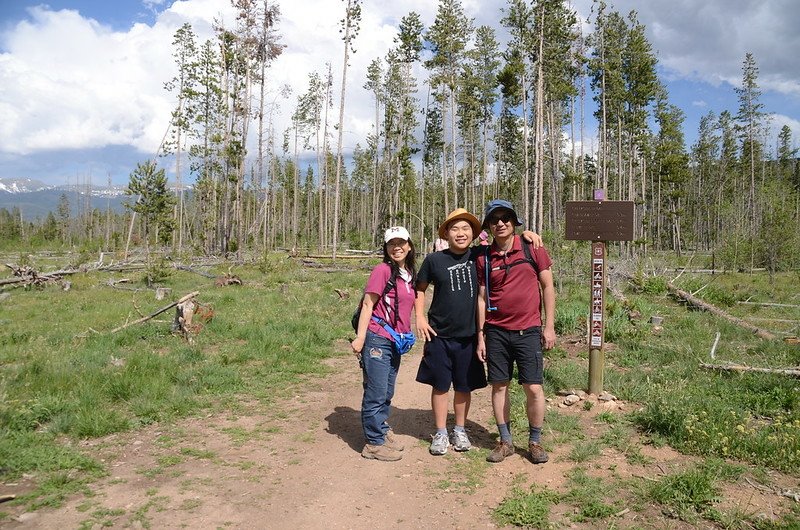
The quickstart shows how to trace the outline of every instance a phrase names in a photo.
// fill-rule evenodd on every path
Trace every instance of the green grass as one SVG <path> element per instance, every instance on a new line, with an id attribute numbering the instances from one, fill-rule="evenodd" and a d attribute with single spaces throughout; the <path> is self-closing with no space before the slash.
<path id="1" fill-rule="evenodd" d="M 551 505 L 558 502 L 559 496 L 545 487 L 538 487 L 534 485 L 528 491 L 515 486 L 508 495 L 493 512 L 493 517 L 498 524 L 530 528 L 548 528 L 549 522 Z"/>
<path id="2" fill-rule="evenodd" d="M 601 445 L 599 440 L 591 440 L 587 441 L 577 441 L 572 447 L 568 455 L 569 460 L 576 463 L 584 463 L 593 459 L 600 455 L 601 451 Z"/>
<path id="3" fill-rule="evenodd" d="M 183 455 L 199 459 L 213 459 L 216 455 L 213 451 L 207 450 L 188 447 L 184 447 L 180 449 L 180 454 Z"/>
<path id="4" fill-rule="evenodd" d="M 110 334 L 112 328 L 139 317 L 133 302 L 144 315 L 166 304 L 154 300 L 151 291 L 135 293 L 113 290 L 103 284 L 116 274 L 74 275 L 72 290 L 13 290 L 0 308 L 0 480 L 14 481 L 24 473 L 33 474 L 40 488 L 21 500 L 29 505 L 57 506 L 69 493 L 87 491 L 87 484 L 105 473 L 102 465 L 78 449 L 78 441 L 213 411 L 246 414 L 247 402 L 284 400 L 286 387 L 327 373 L 322 360 L 335 354 L 332 343 L 350 335 L 349 318 L 368 271 L 328 274 L 300 268 L 282 255 L 269 255 L 257 265 L 232 269 L 246 286 L 220 288 L 198 275 L 176 271 L 164 280 L 175 297 L 200 289 L 200 302 L 212 304 L 216 316 L 189 345 L 169 332 L 170 323 L 153 321 Z M 617 347 L 606 352 L 605 389 L 636 406 L 628 416 L 599 413 L 600 438 L 587 440 L 578 415 L 550 409 L 545 416 L 543 442 L 549 450 L 568 444 L 563 453 L 576 463 L 594 465 L 601 447 L 613 447 L 635 465 L 648 465 L 639 442 L 666 443 L 681 452 L 706 458 L 706 467 L 695 469 L 714 494 L 717 481 L 732 480 L 739 472 L 737 462 L 796 475 L 800 465 L 800 390 L 795 379 L 770 374 L 731 374 L 699 370 L 718 330 L 722 336 L 716 360 L 775 367 L 800 366 L 800 348 L 777 341 L 764 341 L 712 315 L 685 308 L 666 294 L 662 280 L 643 278 L 638 290 L 628 289 L 629 306 L 642 314 L 638 322 L 630 322 L 622 306 L 608 297 L 607 339 Z M 574 502 L 579 520 L 602 521 L 617 506 L 606 498 L 588 496 L 578 477 L 570 484 L 571 500 L 561 499 L 551 491 L 516 488 L 494 515 L 503 524 L 544 525 L 555 502 Z M 784 273 L 771 285 L 764 275 L 724 274 L 697 294 L 719 303 L 748 299 L 797 304 L 799 274 Z M 560 334 L 577 334 L 585 330 L 589 283 L 564 268 L 556 324 Z M 552 398 L 557 390 L 587 386 L 586 354 L 571 358 L 563 347 L 546 353 L 545 393 Z M 213 453 L 167 436 L 158 442 L 167 452 L 145 475 L 172 473 L 187 458 L 218 458 Z M 481 452 L 453 459 L 457 472 L 439 486 L 470 493 L 479 489 L 485 472 Z M 512 429 L 517 440 L 528 439 L 522 389 L 512 384 Z M 692 496 L 702 480 L 686 476 L 653 494 L 670 507 L 672 493 L 685 490 Z M 742 318 L 750 314 L 778 318 L 773 310 L 731 303 L 726 309 Z M 230 441 L 240 445 L 262 430 L 226 429 Z M 682 275 L 679 286 L 697 290 L 712 279 Z M 693 514 L 713 518 L 713 504 L 703 500 L 692 506 Z M 161 501 L 155 501 L 130 513 L 146 527 L 148 511 Z M 648 321 L 654 314 L 664 317 L 663 331 L 654 333 Z M 341 302 L 333 288 L 348 290 L 353 296 Z M 126 273 L 141 288 L 144 273 Z"/>
<path id="5" fill-rule="evenodd" d="M 0 461 L 0 480 L 15 480 L 24 473 L 36 473 L 40 485 L 62 472 L 77 470 L 89 477 L 104 473 L 101 465 L 62 440 L 93 438 L 137 428 L 155 422 L 167 422 L 211 408 L 236 408 L 239 395 L 267 402 L 281 397 L 287 386 L 328 370 L 320 361 L 332 355 L 334 340 L 347 336 L 350 304 L 340 301 L 333 288 L 344 288 L 357 293 L 366 278 L 366 273 L 321 274 L 299 269 L 285 257 L 269 256 L 267 276 L 254 267 L 234 269 L 247 285 L 243 287 L 215 287 L 212 281 L 193 274 L 176 271 L 165 280 L 175 298 L 194 290 L 202 291 L 198 299 L 214 307 L 215 316 L 190 345 L 170 333 L 170 323 L 154 321 L 172 319 L 171 310 L 152 321 L 111 334 L 112 328 L 139 317 L 134 305 L 145 315 L 168 303 L 155 300 L 151 291 L 129 292 L 115 290 L 103 285 L 116 274 L 73 275 L 71 291 L 64 292 L 50 286 L 42 290 L 14 290 L 0 307 Z M 141 288 L 144 273 L 126 273 Z M 187 456 L 209 458 L 198 453 Z"/>
<path id="6" fill-rule="evenodd" d="M 708 371 L 699 368 L 699 362 L 709 362 L 708 354 L 716 331 L 720 331 L 723 338 L 717 351 L 717 362 L 736 362 L 757 366 L 800 366 L 800 349 L 779 341 L 763 341 L 748 332 L 710 314 L 688 310 L 668 299 L 656 306 L 657 296 L 641 295 L 648 302 L 642 306 L 655 308 L 664 319 L 663 332 L 651 335 L 644 341 L 632 336 L 622 340 L 608 359 L 623 370 L 606 370 L 606 388 L 622 399 L 642 403 L 644 408 L 631 416 L 635 425 L 644 432 L 686 453 L 736 459 L 789 472 L 800 468 L 800 391 L 795 380 L 778 375 L 753 373 L 739 374 Z M 713 286 L 734 291 L 738 284 L 746 285 L 752 295 L 760 295 L 758 288 L 768 289 L 763 279 L 753 283 L 748 275 L 730 275 L 717 279 Z M 797 296 L 797 287 L 777 284 L 769 291 L 776 301 L 787 301 Z M 643 321 L 649 319 L 648 313 L 643 313 Z"/>
<path id="7" fill-rule="evenodd" d="M 614 481 L 589 476 L 584 467 L 575 467 L 567 475 L 567 485 L 569 489 L 562 497 L 563 501 L 573 506 L 575 510 L 572 520 L 576 522 L 583 522 L 606 519 L 622 510 L 622 501 L 619 497 Z M 616 499 L 613 503 L 606 499 L 606 494 Z"/>
<path id="8" fill-rule="evenodd" d="M 669 508 L 682 519 L 692 522 L 696 515 L 704 516 L 719 499 L 719 488 L 712 472 L 701 467 L 697 467 L 684 472 L 666 476 L 652 485 L 649 491 L 650 497 L 655 501 Z"/>
<path id="9" fill-rule="evenodd" d="M 446 456 L 449 463 L 446 473 L 446 477 L 437 483 L 438 488 L 451 491 L 456 491 L 471 494 L 484 486 L 485 473 L 489 466 L 485 459 L 486 455 L 484 451 L 473 451 L 457 454 L 450 454 Z"/>

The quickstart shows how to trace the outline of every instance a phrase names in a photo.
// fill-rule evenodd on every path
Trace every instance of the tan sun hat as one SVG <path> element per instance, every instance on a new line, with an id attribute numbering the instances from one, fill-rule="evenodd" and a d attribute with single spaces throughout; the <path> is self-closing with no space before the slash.
<path id="1" fill-rule="evenodd" d="M 478 237 L 481 230 L 481 223 L 475 216 L 463 208 L 458 208 L 450 213 L 438 229 L 438 234 L 440 238 L 447 239 L 447 230 L 449 225 L 455 221 L 460 220 L 465 220 L 470 224 L 473 234 L 473 239 Z"/>

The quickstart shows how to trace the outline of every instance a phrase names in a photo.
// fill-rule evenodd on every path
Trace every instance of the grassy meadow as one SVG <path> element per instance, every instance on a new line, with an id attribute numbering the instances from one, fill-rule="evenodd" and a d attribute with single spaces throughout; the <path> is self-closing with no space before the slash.
<path id="1" fill-rule="evenodd" d="M 302 377 L 326 372 L 320 360 L 333 355 L 333 341 L 346 336 L 353 303 L 340 302 L 334 287 L 356 292 L 363 286 L 368 271 L 336 274 L 318 273 L 300 266 L 284 256 L 271 256 L 254 266 L 235 270 L 246 286 L 214 287 L 214 281 L 189 272 L 173 271 L 161 284 L 172 288 L 172 300 L 199 289 L 198 301 L 212 306 L 216 315 L 190 345 L 169 332 L 173 309 L 146 323 L 134 325 L 112 335 L 111 329 L 167 305 L 170 300 L 156 301 L 151 289 L 144 289 L 143 272 L 71 275 L 72 288 L 64 293 L 56 286 L 26 290 L 17 287 L 0 306 L 0 480 L 9 481 L 34 472 L 43 486 L 33 494 L 37 502 L 53 502 L 105 471 L 100 464 L 83 455 L 75 446 L 79 440 L 133 429 L 156 421 L 167 421 L 212 409 L 236 407 L 240 397 L 267 401 L 285 398 L 287 386 L 296 384 Z M 137 292 L 110 288 L 107 281 L 124 277 L 133 280 L 124 286 L 143 289 Z M 51 479 L 60 483 L 58 489 L 46 486 Z"/>
<path id="2" fill-rule="evenodd" d="M 107 472 L 103 465 L 81 451 L 77 442 L 214 410 L 230 410 L 247 400 L 284 400 L 287 386 L 299 384 L 303 377 L 327 372 L 322 360 L 337 354 L 333 342 L 352 334 L 349 319 L 369 271 L 364 263 L 350 264 L 351 271 L 323 272 L 302 266 L 285 255 L 273 254 L 252 265 L 232 268 L 245 286 L 216 287 L 210 279 L 174 269 L 160 284 L 172 288 L 172 300 L 199 289 L 199 302 L 212 305 L 216 315 L 190 345 L 169 332 L 173 310 L 111 335 L 110 330 L 166 305 L 170 300 L 158 301 L 144 284 L 144 272 L 79 274 L 69 277 L 73 288 L 5 289 L 11 295 L 0 302 L 0 480 L 11 482 L 26 474 L 35 476 L 38 489 L 12 502 L 36 506 L 55 506 L 74 491 L 91 491 L 91 482 Z M 734 362 L 759 367 L 787 368 L 800 366 L 800 347 L 780 340 L 765 341 L 715 316 L 688 308 L 667 294 L 665 278 L 639 272 L 626 289 L 628 308 L 607 295 L 606 362 L 605 389 L 631 405 L 624 414 L 599 414 L 603 434 L 589 438 L 574 417 L 552 409 L 546 416 L 544 444 L 572 443 L 568 458 L 577 465 L 567 478 L 568 491 L 555 491 L 519 480 L 494 513 L 499 524 L 547 527 L 551 509 L 560 504 L 573 507 L 570 517 L 574 523 L 607 521 L 625 508 L 637 510 L 648 500 L 690 524 L 701 520 L 725 527 L 770 528 L 800 526 L 800 508 L 786 514 L 778 527 L 751 514 L 719 512 L 714 505 L 723 483 L 738 480 L 746 470 L 758 479 L 773 471 L 800 478 L 800 382 L 795 378 L 772 374 L 700 370 L 698 363 L 707 362 L 716 331 L 722 334 L 714 363 Z M 773 284 L 765 274 L 680 275 L 675 284 L 741 318 L 758 317 L 757 325 L 787 334 L 800 334 L 781 320 L 800 320 L 800 308 L 741 305 L 742 300 L 800 305 L 800 273 L 779 274 Z M 653 481 L 606 478 L 601 489 L 594 474 L 603 448 L 614 447 L 632 464 L 646 463 L 640 443 L 671 447 L 696 461 L 681 472 Z M 563 256 L 556 269 L 558 292 L 557 332 L 561 338 L 584 336 L 589 284 L 580 271 L 585 260 Z M 570 352 L 562 345 L 546 355 L 545 394 L 554 397 L 557 390 L 585 388 L 588 351 Z M 521 392 L 513 384 L 515 438 L 524 439 L 526 422 Z M 483 454 L 468 461 L 469 493 L 479 488 Z M 108 281 L 127 277 L 136 292 L 110 288 Z M 664 329 L 654 330 L 649 317 L 662 316 Z M 353 295 L 342 302 L 334 289 L 345 289 Z M 638 311 L 640 317 L 631 321 L 625 309 Z"/>

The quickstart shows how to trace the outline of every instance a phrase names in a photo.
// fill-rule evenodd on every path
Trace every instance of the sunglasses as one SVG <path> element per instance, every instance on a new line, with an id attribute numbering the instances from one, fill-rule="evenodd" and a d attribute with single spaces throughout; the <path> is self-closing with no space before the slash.
<path id="1" fill-rule="evenodd" d="M 487 221 L 488 225 L 494 225 L 498 223 L 498 222 L 507 223 L 514 219 L 514 215 L 510 212 L 507 212 L 490 217 Z"/>

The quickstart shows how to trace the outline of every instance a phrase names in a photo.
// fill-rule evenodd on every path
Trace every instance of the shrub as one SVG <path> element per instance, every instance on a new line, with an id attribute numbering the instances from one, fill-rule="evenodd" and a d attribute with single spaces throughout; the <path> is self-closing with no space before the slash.
<path id="1" fill-rule="evenodd" d="M 510 495 L 506 497 L 494 511 L 494 518 L 500 525 L 511 525 L 520 527 L 541 528 L 547 528 L 549 524 L 550 507 L 553 503 L 558 501 L 558 495 L 544 488 L 538 488 L 534 486 L 527 492 L 517 487 L 512 489 Z"/>

